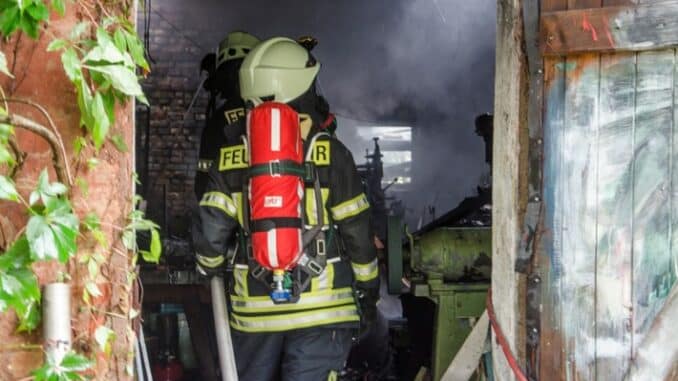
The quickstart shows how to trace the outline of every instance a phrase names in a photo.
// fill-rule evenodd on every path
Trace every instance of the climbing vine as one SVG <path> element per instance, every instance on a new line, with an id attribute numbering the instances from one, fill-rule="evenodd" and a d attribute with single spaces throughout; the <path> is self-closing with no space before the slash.
<path id="1" fill-rule="evenodd" d="M 110 355 L 112 341 L 116 339 L 114 331 L 106 325 L 106 316 L 116 313 L 100 310 L 94 300 L 104 295 L 96 281 L 106 263 L 104 253 L 130 256 L 130 267 L 136 266 L 136 253 L 141 253 L 146 261 L 155 262 L 159 260 L 161 248 L 157 225 L 145 219 L 143 213 L 135 209 L 130 212 L 126 226 L 114 226 L 115 236 L 133 256 L 123 252 L 109 253 L 118 250 L 113 242 L 107 242 L 100 217 L 92 211 L 79 214 L 73 208 L 72 187 L 77 186 L 86 198 L 88 191 L 87 182 L 79 177 L 73 178 L 73 171 L 68 161 L 64 143 L 53 120 L 42 106 L 25 99 L 11 99 L 0 86 L 0 202 L 13 203 L 24 209 L 28 218 L 26 226 L 1 250 L 0 261 L 0 313 L 13 310 L 18 319 L 18 332 L 34 331 L 40 323 L 41 292 L 33 266 L 38 262 L 55 261 L 67 266 L 74 262 L 88 269 L 82 297 L 97 323 L 92 336 L 99 355 Z M 107 2 L 105 6 L 97 0 L 70 1 L 66 0 L 0 0 L 0 33 L 5 40 L 20 33 L 36 40 L 44 35 L 51 39 L 46 51 L 60 53 L 60 62 L 75 91 L 83 134 L 73 142 L 73 157 L 80 159 L 85 151 L 92 153 L 86 160 L 87 168 L 94 169 L 98 163 L 97 154 L 108 143 L 121 152 L 128 149 L 122 136 L 111 132 L 116 122 L 115 107 L 125 104 L 132 97 L 142 103 L 148 104 L 139 83 L 139 75 L 146 75 L 150 69 L 141 43 L 133 26 L 129 21 L 131 8 L 127 2 Z M 15 137 L 16 129 L 22 129 L 41 136 L 49 143 L 56 181 L 50 180 L 48 167 L 41 171 L 34 188 L 28 195 L 23 195 L 16 189 L 15 178 L 25 158 Z M 94 363 L 92 359 L 72 351 L 61 358 L 48 357 L 43 365 L 32 375 L 35 380 L 79 380 L 87 376 Z M 65 35 L 57 35 L 49 28 L 50 16 L 64 17 L 67 5 L 75 7 L 82 20 Z M 45 126 L 23 115 L 13 113 L 10 105 L 14 102 L 30 105 L 44 115 L 49 125 Z M 140 230 L 150 230 L 151 241 L 149 249 L 142 249 L 137 246 L 135 233 Z M 14 77 L 5 55 L 0 50 L 0 76 Z M 130 308 L 125 319 L 134 319 L 139 313 Z M 126 282 L 130 290 L 135 280 L 131 271 Z M 64 272 L 60 278 L 68 281 L 69 273 Z M 88 250 L 78 250 L 83 241 Z M 136 207 L 139 200 L 135 198 L 132 202 Z"/>

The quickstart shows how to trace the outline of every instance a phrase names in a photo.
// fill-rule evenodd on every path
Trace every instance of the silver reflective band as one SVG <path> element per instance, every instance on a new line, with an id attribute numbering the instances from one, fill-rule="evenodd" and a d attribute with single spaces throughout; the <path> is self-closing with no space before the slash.
<path id="1" fill-rule="evenodd" d="M 208 192 L 204 194 L 200 202 L 200 206 L 208 206 L 215 207 L 223 211 L 230 216 L 236 218 L 237 209 L 235 204 L 230 197 L 220 192 L 214 192 Z"/>
<path id="2" fill-rule="evenodd" d="M 307 309 L 315 307 L 330 307 L 328 306 L 354 302 L 353 293 L 350 288 L 338 292 L 315 295 L 312 293 L 302 293 L 298 302 L 293 305 L 286 305 L 276 304 L 269 298 L 261 300 L 243 299 L 236 297 L 232 297 L 232 306 L 235 311 L 244 312 L 256 312 L 250 310 L 257 310 L 266 309 L 267 311 L 282 310 L 289 310 L 291 306 L 295 309 Z"/>
<path id="3" fill-rule="evenodd" d="M 343 322 L 356 322 L 360 320 L 357 309 L 354 305 L 350 306 L 308 312 L 292 313 L 281 315 L 277 315 L 250 317 L 231 314 L 231 325 L 236 329 L 247 332 L 261 332 L 280 331 L 310 327 Z"/>
<path id="4" fill-rule="evenodd" d="M 375 257 L 375 259 L 369 263 L 365 264 L 359 264 L 352 262 L 351 263 L 352 268 L 355 276 L 358 281 L 368 281 L 373 279 L 378 276 L 378 261 Z"/>
<path id="5" fill-rule="evenodd" d="M 363 211 L 369 209 L 369 203 L 364 193 L 361 194 L 332 208 L 331 207 L 333 218 L 337 221 L 339 221 L 359 214 Z"/>
<path id="6" fill-rule="evenodd" d="M 203 159 L 199 159 L 198 162 L 197 170 L 201 172 L 208 172 L 212 165 L 212 160 Z"/>

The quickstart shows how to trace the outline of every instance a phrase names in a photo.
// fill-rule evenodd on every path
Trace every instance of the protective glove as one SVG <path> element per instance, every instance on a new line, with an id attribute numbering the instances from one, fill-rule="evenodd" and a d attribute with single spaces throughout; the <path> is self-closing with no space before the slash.
<path id="1" fill-rule="evenodd" d="M 196 253 L 196 271 L 203 276 L 210 278 L 217 276 L 223 276 L 225 262 L 223 256 L 215 257 L 206 257 Z"/>
<path id="2" fill-rule="evenodd" d="M 361 289 L 360 288 L 356 290 L 358 304 L 360 311 L 361 318 L 360 323 L 360 330 L 358 340 L 366 335 L 376 322 L 378 317 L 377 304 L 379 297 L 379 288 Z"/>

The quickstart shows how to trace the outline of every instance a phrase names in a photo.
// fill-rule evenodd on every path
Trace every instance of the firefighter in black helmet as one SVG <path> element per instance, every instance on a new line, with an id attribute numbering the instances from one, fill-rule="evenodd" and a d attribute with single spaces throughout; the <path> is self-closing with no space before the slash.
<path id="1" fill-rule="evenodd" d="M 240 96 L 238 73 L 243 60 L 248 53 L 259 43 L 259 39 L 249 33 L 238 31 L 230 32 L 219 45 L 217 53 L 213 53 L 204 57 L 201 63 L 201 69 L 209 74 L 204 84 L 204 88 L 210 93 L 206 115 L 206 124 L 201 135 L 198 164 L 195 180 L 195 193 L 198 200 L 203 196 L 207 182 L 209 169 L 219 154 L 219 150 L 229 141 L 238 140 L 245 129 L 245 115 L 244 104 Z"/>
<path id="2" fill-rule="evenodd" d="M 211 170 L 208 188 L 200 204 L 200 233 L 196 243 L 197 259 L 201 272 L 218 275 L 225 263 L 233 263 L 233 274 L 229 289 L 231 305 L 230 322 L 239 377 L 241 381 L 292 380 L 297 381 L 335 379 L 346 359 L 357 328 L 366 329 L 376 319 L 379 281 L 377 259 L 370 226 L 369 205 L 350 151 L 331 134 L 321 132 L 331 118 L 327 104 L 317 93 L 315 82 L 321 65 L 302 45 L 288 38 L 277 37 L 264 41 L 255 47 L 244 60 L 240 72 L 241 95 L 247 104 L 254 106 L 268 100 L 288 104 L 300 114 L 300 124 L 306 153 L 310 151 L 320 184 L 324 219 L 321 223 L 326 234 L 325 249 L 326 265 L 318 276 L 305 276 L 310 280 L 296 303 L 274 303 L 269 296 L 271 279 L 270 274 L 261 275 L 248 256 L 242 227 L 248 214 L 247 195 L 243 195 L 243 185 L 248 179 L 247 147 L 243 144 L 233 144 L 222 152 L 227 152 Z M 315 194 L 306 187 L 305 220 L 313 226 L 317 221 Z M 225 258 L 225 252 L 234 245 L 238 247 L 234 258 Z"/>

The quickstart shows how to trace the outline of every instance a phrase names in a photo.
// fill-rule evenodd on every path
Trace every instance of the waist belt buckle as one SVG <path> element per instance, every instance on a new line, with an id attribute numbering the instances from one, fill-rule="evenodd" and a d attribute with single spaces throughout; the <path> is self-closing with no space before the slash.
<path id="1" fill-rule="evenodd" d="M 279 160 L 274 160 L 276 161 L 271 161 L 268 163 L 270 176 L 275 177 L 281 177 L 280 163 Z"/>
<path id="2" fill-rule="evenodd" d="M 265 268 L 259 265 L 257 265 L 252 271 L 251 273 L 254 278 L 259 280 L 263 280 L 263 278 L 265 275 L 267 271 Z"/>
<path id="3" fill-rule="evenodd" d="M 316 255 L 324 257 L 326 254 L 326 249 L 325 240 L 323 239 L 316 239 Z"/>
<path id="4" fill-rule="evenodd" d="M 318 276 L 324 271 L 323 266 L 316 261 L 315 260 L 311 260 L 307 263 L 306 267 L 314 276 Z"/>

